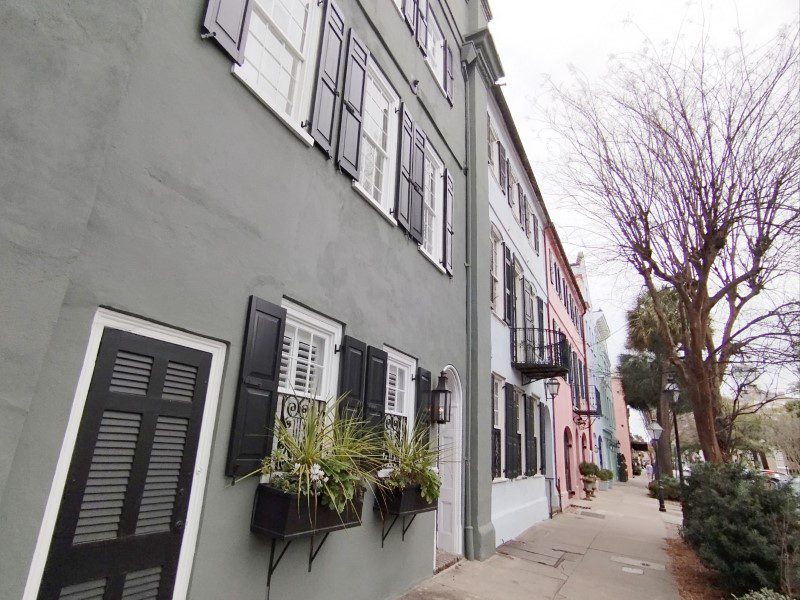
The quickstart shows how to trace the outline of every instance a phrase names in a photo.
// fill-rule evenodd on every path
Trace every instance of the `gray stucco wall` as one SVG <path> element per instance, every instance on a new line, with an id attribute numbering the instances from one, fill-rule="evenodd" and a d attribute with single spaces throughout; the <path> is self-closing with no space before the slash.
<path id="1" fill-rule="evenodd" d="M 199 39 L 204 0 L 134 0 L 116 4 L 20 0 L 4 3 L 0 24 L 0 376 L 0 598 L 19 598 L 26 578 L 96 307 L 105 306 L 227 342 L 229 346 L 190 593 L 195 599 L 264 598 L 268 545 L 247 531 L 254 482 L 231 487 L 223 476 L 248 295 L 254 294 L 274 302 L 288 296 L 346 324 L 346 332 L 372 345 L 390 344 L 419 358 L 420 365 L 436 372 L 448 363 L 465 373 L 465 190 L 464 79 L 457 73 L 452 109 L 439 91 L 404 25 L 388 0 L 338 1 L 455 176 L 454 278 L 443 276 L 409 241 L 354 192 L 350 184 L 318 150 L 304 146 L 230 72 L 230 62 L 212 42 Z M 364 526 L 332 535 L 308 575 L 303 544 L 292 547 L 273 580 L 273 598 L 373 599 L 391 596 L 430 574 L 433 560 L 434 514 L 419 516 L 403 542 L 393 533 L 382 551 L 379 524 L 367 507 Z M 454 0 L 458 19 L 479 7 Z M 407 82 L 420 78 L 420 98 L 414 99 Z"/>

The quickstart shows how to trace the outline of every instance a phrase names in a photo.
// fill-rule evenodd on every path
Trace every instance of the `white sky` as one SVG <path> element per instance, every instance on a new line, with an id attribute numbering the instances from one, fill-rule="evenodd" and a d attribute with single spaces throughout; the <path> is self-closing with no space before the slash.
<path id="1" fill-rule="evenodd" d="M 544 123 L 541 110 L 548 109 L 547 78 L 557 84 L 570 82 L 575 69 L 591 82 L 601 79 L 610 57 L 638 52 L 648 41 L 657 46 L 676 43 L 694 46 L 705 32 L 712 47 L 724 48 L 734 44 L 736 30 L 743 31 L 746 42 L 759 45 L 771 39 L 783 24 L 798 22 L 799 0 L 679 1 L 665 0 L 560 0 L 545 2 L 526 0 L 489 0 L 494 19 L 490 25 L 506 74 L 504 91 L 549 210 L 571 261 L 580 250 L 586 254 L 592 304 L 604 310 L 612 332 L 609 342 L 609 352 L 613 365 L 625 348 L 625 311 L 630 308 L 641 285 L 638 275 L 627 272 L 623 265 L 609 263 L 592 249 L 604 246 L 604 235 L 569 205 L 567 191 L 559 188 L 553 176 L 558 141 Z M 644 434 L 644 429 L 638 418 L 631 418 L 632 433 Z"/>

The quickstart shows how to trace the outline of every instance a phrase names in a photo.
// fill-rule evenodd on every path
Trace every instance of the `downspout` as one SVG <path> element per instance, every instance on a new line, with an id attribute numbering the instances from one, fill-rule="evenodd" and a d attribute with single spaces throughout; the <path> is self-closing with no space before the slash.
<path id="1" fill-rule="evenodd" d="M 469 179 L 470 151 L 469 129 L 471 125 L 470 114 L 470 101 L 467 89 L 468 78 L 467 61 L 461 60 L 461 66 L 465 84 L 464 102 L 465 114 L 465 169 L 466 187 L 465 204 L 466 208 L 465 247 L 467 258 L 465 265 L 466 317 L 465 321 L 466 333 L 466 375 L 465 379 L 468 383 L 467 387 L 470 391 L 468 395 L 471 401 L 478 401 L 472 395 L 472 330 L 473 326 L 472 317 L 472 305 L 471 288 L 474 275 L 469 259 L 469 246 L 471 238 L 470 215 L 471 208 Z M 464 484 L 462 489 L 464 512 L 464 555 L 469 560 L 473 560 L 475 556 L 474 545 L 474 534 L 472 522 L 471 483 L 471 416 L 472 408 L 467 401 L 463 403 L 466 410 L 465 427 L 462 433 L 462 438 L 464 442 Z"/>

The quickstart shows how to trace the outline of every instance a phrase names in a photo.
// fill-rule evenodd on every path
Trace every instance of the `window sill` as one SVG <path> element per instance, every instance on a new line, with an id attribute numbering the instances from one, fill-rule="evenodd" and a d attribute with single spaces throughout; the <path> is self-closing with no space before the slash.
<path id="1" fill-rule="evenodd" d="M 352 180 L 352 188 L 363 198 L 385 219 L 394 226 L 398 225 L 396 221 L 391 215 L 387 213 L 381 205 L 375 201 L 357 180 Z"/>
<path id="2" fill-rule="evenodd" d="M 492 481 L 493 484 L 497 483 L 501 483 L 510 481 L 510 480 L 504 477 L 497 477 L 499 478 L 494 478 Z"/>
<path id="3" fill-rule="evenodd" d="M 236 64 L 232 69 L 232 74 L 277 118 L 297 137 L 308 147 L 314 146 L 314 138 L 298 124 L 291 121 L 288 116 L 273 107 L 268 100 L 257 91 L 243 78 L 239 74 L 236 69 Z"/>
<path id="4" fill-rule="evenodd" d="M 432 64 L 428 56 L 424 56 L 424 60 L 440 91 L 446 99 L 447 97 L 446 91 L 443 85 L 436 73 Z"/>
<path id="5" fill-rule="evenodd" d="M 443 274 L 447 275 L 446 271 L 436 259 L 434 258 L 421 246 L 418 246 L 419 250 L 428 260 L 435 268 Z"/>
<path id="6" fill-rule="evenodd" d="M 494 317 L 503 325 L 507 327 L 508 327 L 508 325 L 505 320 L 503 316 L 497 314 L 497 313 L 493 308 L 491 311 L 493 317 Z"/>

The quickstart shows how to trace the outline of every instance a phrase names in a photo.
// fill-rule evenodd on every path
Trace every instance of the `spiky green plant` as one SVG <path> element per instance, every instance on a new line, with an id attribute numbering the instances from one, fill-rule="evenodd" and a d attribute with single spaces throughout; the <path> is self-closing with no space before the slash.
<path id="1" fill-rule="evenodd" d="M 417 422 L 414 426 L 411 436 L 403 435 L 396 437 L 386 434 L 384 438 L 385 451 L 389 458 L 382 472 L 387 474 L 379 479 L 378 485 L 388 490 L 397 491 L 412 487 L 420 486 L 421 494 L 425 502 L 433 502 L 437 500 L 440 493 L 441 481 L 438 475 L 438 462 L 441 450 L 435 446 L 429 438 L 429 432 L 427 424 Z"/>

